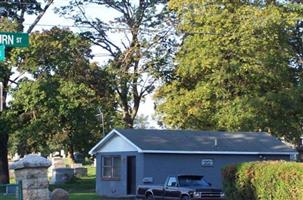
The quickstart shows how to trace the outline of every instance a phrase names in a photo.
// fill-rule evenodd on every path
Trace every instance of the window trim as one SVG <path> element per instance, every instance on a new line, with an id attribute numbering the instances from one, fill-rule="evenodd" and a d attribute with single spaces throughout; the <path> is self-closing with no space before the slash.
<path id="1" fill-rule="evenodd" d="M 169 187 L 177 187 L 178 183 L 178 181 L 177 177 L 173 176 L 170 176 L 167 181 L 167 182 L 166 186 Z M 169 185 L 171 179 L 174 179 L 175 186 Z M 172 183 L 173 183 L 173 182 L 172 181 Z"/>
<path id="2" fill-rule="evenodd" d="M 101 179 L 107 181 L 119 181 L 121 178 L 121 165 L 122 163 L 121 156 L 117 155 L 110 155 L 108 156 L 102 156 L 101 159 Z M 114 161 L 117 157 L 118 158 L 120 162 L 120 165 L 118 171 L 119 169 L 119 175 L 120 176 L 114 177 L 114 169 L 115 171 Z M 105 171 L 104 169 L 106 168 L 110 168 L 111 172 L 111 176 L 104 176 L 104 171 Z M 111 165 L 105 165 L 105 158 L 110 158 L 111 160 Z"/>

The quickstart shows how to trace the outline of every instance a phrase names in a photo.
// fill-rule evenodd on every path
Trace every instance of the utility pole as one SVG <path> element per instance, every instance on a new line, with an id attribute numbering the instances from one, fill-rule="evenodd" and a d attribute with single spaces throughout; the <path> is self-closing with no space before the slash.
<path id="1" fill-rule="evenodd" d="M 4 91 L 3 87 L 3 83 L 1 81 L 0 83 L 0 112 L 4 111 L 3 110 L 3 102 L 4 104 L 3 99 L 3 89 Z"/>
<path id="2" fill-rule="evenodd" d="M 104 138 L 105 134 L 104 119 L 104 115 L 100 107 L 98 107 L 98 109 L 99 113 L 96 115 L 100 120 L 102 124 L 102 130 L 103 128 L 102 132 L 102 135 Z"/>

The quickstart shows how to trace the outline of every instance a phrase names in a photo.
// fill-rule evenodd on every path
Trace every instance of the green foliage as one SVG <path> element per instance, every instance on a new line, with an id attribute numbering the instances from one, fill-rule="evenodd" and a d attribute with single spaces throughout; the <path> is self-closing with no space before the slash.
<path id="1" fill-rule="evenodd" d="M 134 122 L 134 127 L 138 129 L 143 129 L 150 128 L 150 125 L 148 119 L 149 117 L 143 114 L 139 115 L 138 114 Z"/>
<path id="2" fill-rule="evenodd" d="M 34 78 L 56 75 L 64 76 L 67 78 L 72 79 L 78 76 L 83 76 L 89 73 L 84 74 L 86 69 L 90 71 L 89 60 L 92 56 L 90 54 L 90 42 L 76 34 L 72 33 L 71 31 L 55 27 L 50 30 L 31 34 L 30 39 L 30 47 L 25 49 L 18 48 L 14 49 L 13 60 L 13 64 L 17 66 L 20 72 L 26 72 L 32 74 Z"/>
<path id="3" fill-rule="evenodd" d="M 70 193 L 70 200 L 84 200 L 82 199 L 91 200 L 100 200 L 101 198 L 97 196 L 95 191 L 96 175 L 96 168 L 92 167 L 87 167 L 88 171 L 88 176 L 86 177 L 75 178 L 70 182 L 63 184 L 54 185 L 50 185 L 50 190 L 52 191 L 56 188 L 62 188 Z"/>
<path id="4" fill-rule="evenodd" d="M 106 0 L 94 1 L 96 0 L 89 0 L 82 2 L 75 0 L 70 0 L 69 6 L 65 6 L 58 11 L 63 14 L 73 18 L 76 24 L 88 26 L 90 28 L 80 34 L 90 40 L 96 45 L 106 51 L 111 58 L 106 66 L 105 66 L 112 76 L 113 86 L 119 107 L 118 111 L 122 112 L 122 117 L 125 127 L 132 128 L 141 102 L 145 96 L 153 92 L 155 88 L 155 83 L 171 66 L 175 43 L 174 30 L 170 23 L 170 14 L 167 8 L 166 1 L 162 0 L 141 1 L 115 0 L 110 1 Z M 106 9 L 111 12 L 116 14 L 112 19 L 108 20 L 97 17 L 93 19 L 82 9 L 87 5 L 102 9 Z M 119 40 L 113 40 L 112 34 L 119 36 Z"/>
<path id="5" fill-rule="evenodd" d="M 102 107 L 105 117 L 114 116 L 115 103 L 112 99 L 110 81 L 107 73 L 103 70 L 94 64 L 90 64 L 90 42 L 75 34 L 68 30 L 60 29 L 55 27 L 48 31 L 38 32 L 31 35 L 31 46 L 26 49 L 17 49 L 13 50 L 12 55 L 15 64 L 20 72 L 30 74 L 33 80 L 24 79 L 20 81 L 16 88 L 12 91 L 13 99 L 10 105 L 10 117 L 13 125 L 12 130 L 14 133 L 11 138 L 11 153 L 16 151 L 22 155 L 26 153 L 35 152 L 47 153 L 64 148 L 71 154 L 75 151 L 77 151 L 87 154 L 88 150 L 101 138 L 101 130 L 100 123 L 96 117 L 97 111 L 97 107 Z M 108 130 L 111 122 L 108 119 L 104 127 Z"/>
<path id="6" fill-rule="evenodd" d="M 302 68 L 295 68 L 292 61 L 297 56 L 290 43 L 291 33 L 298 20 L 302 18 L 301 13 L 278 4 L 244 1 L 212 1 L 204 0 L 186 1 L 172 0 L 169 5 L 178 13 L 180 18 L 179 29 L 184 35 L 184 40 L 176 59 L 177 65 L 175 79 L 167 83 L 157 91 L 156 97 L 159 103 L 157 110 L 166 125 L 175 128 L 206 129 L 237 131 L 267 131 L 279 136 L 285 136 L 289 141 L 296 142 L 302 133 L 301 121 L 302 111 L 302 84 L 299 78 Z"/>
<path id="7" fill-rule="evenodd" d="M 17 25 L 16 21 L 10 20 L 6 18 L 0 18 L 0 31 L 3 32 L 15 32 L 17 30 L 18 24 Z M 3 81 L 12 74 L 11 71 L 12 65 L 11 67 L 10 63 L 4 62 L 0 62 L 0 82 L 5 82 Z M 8 54 L 9 53 L 7 49 L 6 50 L 6 54 Z M 9 55 L 6 56 L 9 58 Z"/>
<path id="8" fill-rule="evenodd" d="M 7 0 L 0 2 L 1 9 L 0 12 L 0 31 L 23 32 L 24 28 L 23 24 L 25 20 L 25 15 L 37 15 L 36 18 L 27 31 L 29 34 L 42 17 L 46 11 L 53 2 L 53 0 L 47 1 L 25 0 Z M 0 130 L 0 183 L 8 183 L 9 181 L 8 162 L 7 158 L 8 148 L 9 131 L 10 125 L 10 120 L 6 119 L 8 109 L 5 103 L 3 104 L 5 111 L 0 113 L 0 126 L 5 128 Z M 12 77 L 13 73 L 11 68 L 16 67 L 12 64 L 11 53 L 11 48 L 6 48 L 6 61 L 1 63 L 0 64 L 0 81 L 3 82 L 4 87 L 4 103 L 6 99 L 7 100 L 10 83 L 15 83 Z M 44 8 L 41 7 L 44 6 Z"/>
<path id="9" fill-rule="evenodd" d="M 15 133 L 12 138 L 13 147 L 17 148 L 17 151 L 22 154 L 33 152 L 49 153 L 53 151 L 69 147 L 71 144 L 75 150 L 87 153 L 89 149 L 100 137 L 100 129 L 98 120 L 95 116 L 97 103 L 94 91 L 83 84 L 79 84 L 69 81 L 52 79 L 47 81 L 43 79 L 34 81 L 25 81 L 21 83 L 19 88 L 13 95 L 14 100 L 11 102 L 12 114 L 15 118 Z M 11 151 L 15 150 L 12 147 Z"/>
<path id="10" fill-rule="evenodd" d="M 5 1 L 1 1 L 0 3 L 1 11 L 0 9 L 0 14 L 1 18 L 6 18 L 12 21 L 15 21 L 17 24 L 16 30 L 20 32 L 22 32 L 24 27 L 23 24 L 25 20 L 25 15 L 38 15 L 43 13 L 47 10 L 41 7 L 46 3 L 46 1 L 34 0 L 7 0 Z"/>
<path id="11" fill-rule="evenodd" d="M 269 162 L 258 162 L 246 163 L 240 164 L 236 166 L 229 166 L 224 168 L 223 173 L 224 178 L 223 185 L 225 194 L 228 200 L 252 200 L 256 199 L 263 200 L 267 200 L 271 199 L 278 200 L 283 200 L 287 199 L 292 200 L 298 200 L 302 199 L 303 187 L 303 169 L 302 164 L 298 163 L 285 162 L 279 161 Z"/>

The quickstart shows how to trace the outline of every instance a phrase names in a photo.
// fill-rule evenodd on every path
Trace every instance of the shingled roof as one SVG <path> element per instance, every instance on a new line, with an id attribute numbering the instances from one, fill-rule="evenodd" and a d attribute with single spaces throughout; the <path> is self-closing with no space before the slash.
<path id="1" fill-rule="evenodd" d="M 124 139 L 138 150 L 138 152 L 147 153 L 195 153 L 240 154 L 293 154 L 297 152 L 292 148 L 276 138 L 266 133 L 260 132 L 244 132 L 236 133 L 212 131 L 199 131 L 177 130 L 129 129 L 115 129 L 109 134 L 90 151 L 91 154 L 95 154 L 106 142 L 108 142 L 113 135 L 118 135 Z"/>

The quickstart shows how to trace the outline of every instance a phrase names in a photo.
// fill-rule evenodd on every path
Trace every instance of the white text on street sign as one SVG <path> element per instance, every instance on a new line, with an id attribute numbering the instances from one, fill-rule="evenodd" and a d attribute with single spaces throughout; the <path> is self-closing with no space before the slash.
<path id="1" fill-rule="evenodd" d="M 0 44 L 2 44 L 8 47 L 28 47 L 29 45 L 29 35 L 26 33 L 7 32 L 6 32 L 0 32 Z"/>

